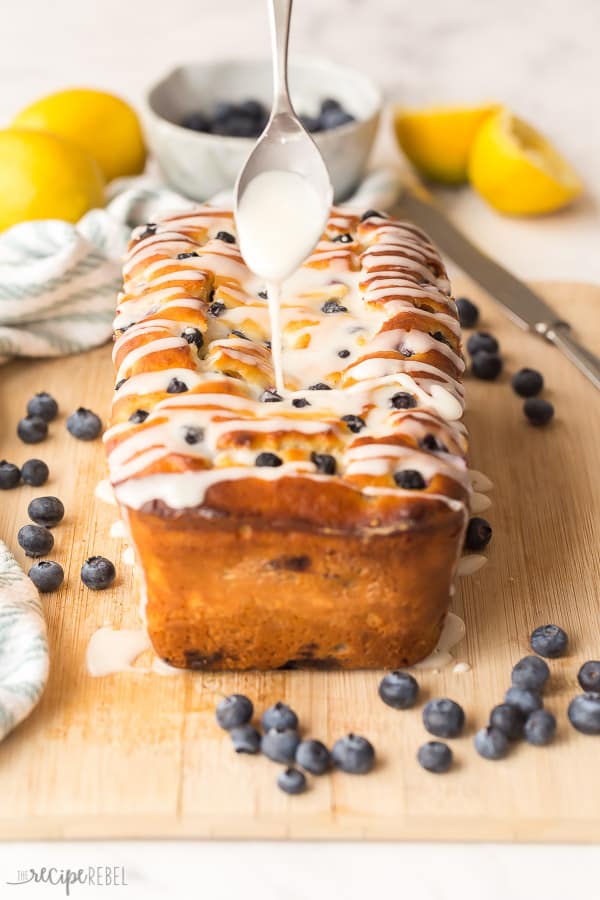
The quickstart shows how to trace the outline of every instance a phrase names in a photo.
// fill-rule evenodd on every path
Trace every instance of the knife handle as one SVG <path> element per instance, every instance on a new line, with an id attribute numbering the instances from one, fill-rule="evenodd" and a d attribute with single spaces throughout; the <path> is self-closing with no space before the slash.
<path id="1" fill-rule="evenodd" d="M 538 331 L 550 342 L 563 352 L 570 360 L 594 384 L 596 388 L 600 389 L 600 358 L 580 344 L 572 336 L 568 324 L 561 322 L 548 326 L 538 327 Z"/>

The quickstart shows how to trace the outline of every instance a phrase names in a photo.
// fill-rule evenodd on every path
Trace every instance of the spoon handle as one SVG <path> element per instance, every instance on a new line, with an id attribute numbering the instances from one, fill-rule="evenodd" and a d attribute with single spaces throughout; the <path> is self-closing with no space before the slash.
<path id="1" fill-rule="evenodd" d="M 273 108 L 272 115 L 293 112 L 289 95 L 287 71 L 288 59 L 288 50 L 292 0 L 269 0 L 269 14 L 272 50 L 273 72 Z"/>

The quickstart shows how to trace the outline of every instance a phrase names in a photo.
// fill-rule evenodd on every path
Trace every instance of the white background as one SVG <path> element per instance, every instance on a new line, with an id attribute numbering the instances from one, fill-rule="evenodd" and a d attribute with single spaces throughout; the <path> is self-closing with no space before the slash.
<path id="1" fill-rule="evenodd" d="M 461 225 L 493 254 L 523 277 L 600 281 L 600 118 L 598 96 L 600 81 L 600 2 L 594 0 L 431 0 L 296 0 L 292 51 L 322 55 L 363 68 L 380 82 L 389 98 L 409 104 L 501 100 L 547 133 L 579 171 L 587 186 L 586 197 L 571 210 L 542 220 L 520 221 L 499 218 L 470 191 L 443 191 L 439 198 Z M 47 866 L 126 865 L 130 888 L 108 891 L 108 897 L 157 898 L 176 894 L 217 900 L 286 898 L 300 900 L 328 895 L 353 899 L 386 895 L 421 900 L 500 900 L 542 896 L 546 899 L 600 897 L 600 851 L 596 848 L 410 844 L 306 844 L 98 843 L 0 846 L 0 897 L 63 896 L 60 888 L 4 887 L 19 868 Z M 147 86 L 172 66 L 183 61 L 267 54 L 268 40 L 264 0 L 3 0 L 0 7 L 0 122 L 7 123 L 21 105 L 50 90 L 66 86 L 92 86 L 112 89 L 138 104 Z M 73 897 L 106 896 L 107 890 L 74 888 Z"/>

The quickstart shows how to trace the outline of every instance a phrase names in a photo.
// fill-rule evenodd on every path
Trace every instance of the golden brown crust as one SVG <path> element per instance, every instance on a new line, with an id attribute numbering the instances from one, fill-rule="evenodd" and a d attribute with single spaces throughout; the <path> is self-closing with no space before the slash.
<path id="1" fill-rule="evenodd" d="M 437 644 L 446 613 L 457 544 L 463 538 L 463 516 L 457 512 L 439 528 L 380 534 L 325 534 L 308 529 L 259 528 L 243 518 L 216 523 L 196 515 L 169 518 L 142 511 L 129 511 L 129 523 L 134 542 L 144 555 L 144 577 L 148 592 L 146 615 L 149 634 L 157 654 L 171 665 L 196 669 L 359 668 L 391 668 L 410 665 L 430 653 Z"/>

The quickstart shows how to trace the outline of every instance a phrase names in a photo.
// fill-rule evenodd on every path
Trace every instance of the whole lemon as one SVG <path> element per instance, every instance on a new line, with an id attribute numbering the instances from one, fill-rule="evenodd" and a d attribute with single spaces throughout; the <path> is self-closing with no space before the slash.
<path id="1" fill-rule="evenodd" d="M 44 132 L 21 129 L 0 130 L 0 230 L 26 220 L 55 218 L 76 222 L 88 209 L 104 204 L 104 181 L 97 163 L 80 147 L 63 138 Z"/>
<path id="2" fill-rule="evenodd" d="M 142 172 L 145 164 L 146 154 L 140 122 L 135 112 L 126 102 L 111 94 L 91 89 L 68 89 L 41 98 L 20 112 L 14 119 L 13 126 L 47 131 L 70 139 L 87 151 L 99 164 L 107 181 L 120 176 L 134 175 Z"/>

